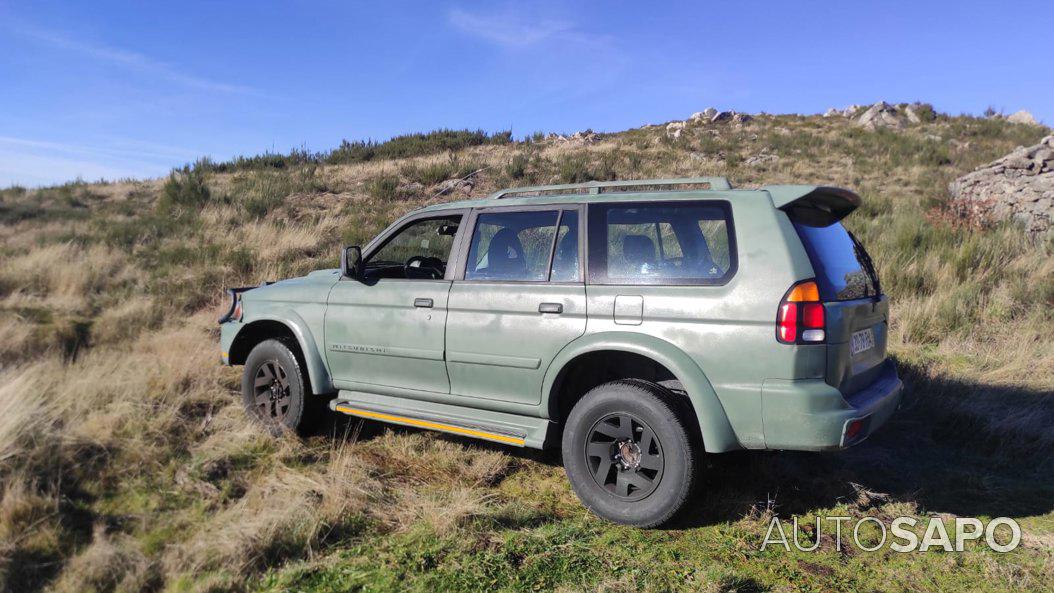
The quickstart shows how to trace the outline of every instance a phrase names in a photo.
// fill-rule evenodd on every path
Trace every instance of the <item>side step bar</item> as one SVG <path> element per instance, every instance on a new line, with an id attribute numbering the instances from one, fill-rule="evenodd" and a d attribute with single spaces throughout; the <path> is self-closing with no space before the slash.
<path id="1" fill-rule="evenodd" d="M 549 424 L 548 420 L 497 412 L 463 408 L 456 406 L 431 402 L 415 401 L 361 392 L 351 392 L 341 390 L 336 399 L 329 402 L 329 407 L 334 411 L 357 417 L 412 427 L 428 429 L 522 447 L 540 448 L 544 441 Z M 407 404 L 420 404 L 409 408 Z"/>

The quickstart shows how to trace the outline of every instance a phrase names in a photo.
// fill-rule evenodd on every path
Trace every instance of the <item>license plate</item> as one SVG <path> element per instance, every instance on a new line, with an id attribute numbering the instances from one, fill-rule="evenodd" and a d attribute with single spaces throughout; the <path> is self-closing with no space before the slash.
<path id="1" fill-rule="evenodd" d="M 874 337 L 872 329 L 867 329 L 854 332 L 851 336 L 850 344 L 851 354 L 854 356 L 860 353 L 868 350 L 874 347 Z"/>

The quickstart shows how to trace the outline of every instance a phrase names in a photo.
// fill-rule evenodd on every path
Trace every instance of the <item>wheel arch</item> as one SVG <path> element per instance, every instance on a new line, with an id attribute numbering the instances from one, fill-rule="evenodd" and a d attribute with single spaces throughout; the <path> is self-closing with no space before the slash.
<path id="1" fill-rule="evenodd" d="M 243 364 L 253 348 L 262 341 L 274 338 L 292 340 L 299 350 L 300 361 L 307 375 L 306 379 L 311 393 L 316 394 L 328 393 L 334 390 L 331 377 L 319 352 L 312 334 L 306 323 L 295 312 L 287 316 L 268 315 L 255 318 L 241 328 L 233 338 L 229 351 L 229 364 L 235 365 Z"/>
<path id="2" fill-rule="evenodd" d="M 720 452 L 742 448 L 717 395 L 702 369 L 688 355 L 671 343 L 648 335 L 629 332 L 606 332 L 582 337 L 565 347 L 550 364 L 543 381 L 541 409 L 552 421 L 562 421 L 561 410 L 568 405 L 564 392 L 569 378 L 579 365 L 588 363 L 591 358 L 602 357 L 609 353 L 616 355 L 623 354 L 651 361 L 669 373 L 684 389 L 707 452 Z M 568 397 L 578 399 L 582 394 L 572 394 Z"/>

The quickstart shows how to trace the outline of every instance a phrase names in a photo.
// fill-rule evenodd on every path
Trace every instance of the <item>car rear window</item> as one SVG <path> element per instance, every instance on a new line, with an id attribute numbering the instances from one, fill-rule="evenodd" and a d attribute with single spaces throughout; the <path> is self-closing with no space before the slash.
<path id="1" fill-rule="evenodd" d="M 794 225 L 813 266 L 822 301 L 840 301 L 871 297 L 879 294 L 878 280 L 870 263 L 869 257 L 861 244 L 838 222 L 825 226 L 810 226 L 795 221 Z"/>

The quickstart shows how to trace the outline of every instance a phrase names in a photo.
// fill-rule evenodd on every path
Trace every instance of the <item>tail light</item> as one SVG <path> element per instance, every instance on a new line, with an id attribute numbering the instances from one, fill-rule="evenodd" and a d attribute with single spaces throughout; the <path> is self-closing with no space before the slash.
<path id="1" fill-rule="evenodd" d="M 820 302 L 818 286 L 815 281 L 809 280 L 794 284 L 781 301 L 777 315 L 776 332 L 778 342 L 792 344 L 823 343 L 826 337 L 824 305 Z"/>

